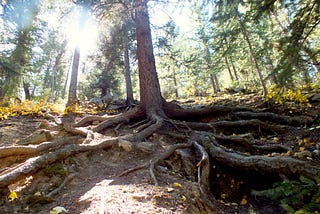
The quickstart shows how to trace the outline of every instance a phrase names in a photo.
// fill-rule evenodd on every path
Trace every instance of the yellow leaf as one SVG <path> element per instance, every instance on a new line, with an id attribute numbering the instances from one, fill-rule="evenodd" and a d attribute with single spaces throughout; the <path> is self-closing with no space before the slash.
<path id="1" fill-rule="evenodd" d="M 181 188 L 182 186 L 180 183 L 174 182 L 173 185 L 174 188 Z"/>
<path id="2" fill-rule="evenodd" d="M 246 196 L 244 196 L 241 201 L 241 205 L 246 205 L 248 202 L 246 198 Z"/>
<path id="3" fill-rule="evenodd" d="M 227 195 L 223 193 L 221 195 L 222 200 L 223 199 L 225 199 Z"/>
<path id="4" fill-rule="evenodd" d="M 186 201 L 187 198 L 184 196 L 182 196 L 182 200 L 185 201 Z"/>
<path id="5" fill-rule="evenodd" d="M 67 213 L 68 212 L 64 207 L 58 206 L 56 207 L 54 207 L 51 211 L 50 209 L 50 214 L 59 214 L 63 212 Z"/>
<path id="6" fill-rule="evenodd" d="M 16 192 L 15 191 L 11 191 L 8 197 L 9 201 L 13 201 L 18 198 L 18 196 Z"/>

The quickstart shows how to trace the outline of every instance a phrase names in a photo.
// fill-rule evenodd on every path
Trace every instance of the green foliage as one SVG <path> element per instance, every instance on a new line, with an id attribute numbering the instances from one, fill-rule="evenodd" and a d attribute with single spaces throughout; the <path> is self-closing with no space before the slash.
<path id="1" fill-rule="evenodd" d="M 302 214 L 313 213 L 317 213 L 320 209 L 320 179 L 316 178 L 312 179 L 300 176 L 299 180 L 286 180 L 282 182 L 278 182 L 274 184 L 273 188 L 265 190 L 259 191 L 253 190 L 251 194 L 258 196 L 266 196 L 274 200 L 280 200 L 282 207 L 289 213 Z"/>

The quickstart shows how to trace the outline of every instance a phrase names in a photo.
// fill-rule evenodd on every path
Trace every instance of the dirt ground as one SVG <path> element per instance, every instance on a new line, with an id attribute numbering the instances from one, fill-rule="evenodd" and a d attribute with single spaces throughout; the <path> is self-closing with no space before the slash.
<path id="1" fill-rule="evenodd" d="M 127 170 L 149 162 L 155 154 L 149 152 L 126 151 L 122 148 L 115 146 L 111 149 L 77 154 L 59 162 L 53 164 L 15 184 L 11 185 L 10 189 L 18 194 L 16 199 L 11 202 L 8 201 L 7 193 L 2 193 L 0 208 L 0 213 L 51 213 L 60 213 L 52 210 L 56 208 L 64 209 L 71 214 L 82 213 L 86 214 L 129 213 L 252 213 L 285 213 L 279 206 L 278 202 L 271 201 L 267 199 L 257 200 L 249 196 L 245 202 L 240 199 L 231 201 L 219 199 L 214 202 L 215 210 L 208 208 L 200 199 L 200 193 L 196 177 L 186 177 L 182 170 L 183 164 L 176 153 L 158 166 L 156 175 L 159 181 L 160 186 L 154 186 L 150 177 L 148 168 L 139 169 L 125 175 L 119 176 Z M 24 117 L 12 117 L 0 122 L 0 146 L 9 146 L 15 144 L 35 131 L 44 118 L 28 116 Z M 281 106 L 274 107 L 273 112 L 289 115 L 304 115 L 308 117 L 315 117 L 320 111 L 319 105 L 308 106 L 298 104 L 293 107 Z M 288 143 L 293 147 L 297 146 L 298 140 L 307 137 L 314 141 L 320 142 L 320 133 L 317 127 L 303 127 L 309 131 L 310 136 L 300 136 L 300 132 L 288 133 L 284 136 L 278 136 L 279 143 Z M 235 99 L 222 99 L 214 101 L 220 104 L 246 106 L 256 108 L 262 105 L 261 99 L 252 95 L 246 97 L 240 96 Z M 148 144 L 155 148 L 156 153 L 160 154 L 166 148 L 174 143 L 160 135 L 156 134 L 147 139 Z M 13 164 L 24 157 L 15 157 L 10 160 Z M 5 170 L 4 166 L 0 163 L 0 173 Z M 200 98 L 196 105 L 202 105 Z M 50 123 L 54 121 L 47 119 Z M 191 103 L 185 105 L 195 105 Z"/>

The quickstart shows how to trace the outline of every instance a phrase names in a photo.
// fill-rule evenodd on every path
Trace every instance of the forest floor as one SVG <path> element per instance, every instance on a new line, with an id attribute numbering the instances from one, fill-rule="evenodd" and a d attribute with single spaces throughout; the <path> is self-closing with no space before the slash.
<path id="1" fill-rule="evenodd" d="M 154 186 L 150 177 L 148 168 L 138 169 L 129 173 L 122 173 L 127 170 L 149 162 L 154 155 L 147 152 L 130 151 L 113 145 L 111 149 L 81 153 L 55 163 L 25 179 L 10 186 L 11 191 L 17 192 L 17 197 L 9 203 L 8 192 L 2 193 L 0 204 L 0 213 L 58 213 L 65 209 L 69 214 L 84 213 L 88 214 L 119 213 L 210 213 L 210 209 L 199 203 L 200 193 L 196 179 L 187 177 L 181 170 L 183 164 L 176 153 L 158 166 L 156 175 L 159 181 L 159 186 Z M 272 201 L 266 198 L 258 200 L 244 192 L 237 199 L 229 200 L 219 197 L 214 202 L 218 213 L 285 213 L 277 201 Z M 0 121 L 0 146 L 12 146 L 34 132 L 45 119 L 54 127 L 55 121 L 47 118 L 27 116 L 17 116 Z M 217 104 L 231 106 L 243 106 L 255 109 L 263 107 L 264 102 L 262 98 L 254 94 L 248 95 L 237 94 L 222 97 L 210 98 L 197 98 L 186 100 L 178 100 L 186 106 L 199 106 L 209 104 Z M 300 131 L 290 132 L 280 136 L 271 136 L 276 143 L 293 148 L 301 146 L 301 141 L 315 142 L 319 144 L 320 140 L 319 121 L 317 126 L 311 127 L 301 127 L 301 129 L 308 129 L 308 136 L 303 136 Z M 313 118 L 320 114 L 319 103 L 311 104 L 296 104 L 292 102 L 270 107 L 270 111 L 283 115 L 292 116 L 300 115 Z M 145 141 L 151 144 L 157 153 L 163 152 L 165 148 L 174 143 L 159 134 L 155 134 Z M 12 157 L 11 162 L 18 162 L 20 157 Z M 0 163 L 0 173 L 5 170 L 3 163 Z M 110 130 L 110 135 L 115 135 L 114 130 Z M 79 119 L 85 115 L 79 115 Z"/>

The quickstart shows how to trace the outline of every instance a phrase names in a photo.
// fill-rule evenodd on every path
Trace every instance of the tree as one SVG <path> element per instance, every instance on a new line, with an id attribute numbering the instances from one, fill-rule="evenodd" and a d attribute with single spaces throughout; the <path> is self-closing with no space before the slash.
<path id="1" fill-rule="evenodd" d="M 68 97 L 67 106 L 71 106 L 77 103 L 77 94 L 78 76 L 78 72 L 80 60 L 80 48 L 79 44 L 77 44 L 74 50 L 71 73 L 70 80 L 69 92 Z M 90 7 L 90 2 L 84 1 L 75 1 L 76 4 L 80 5 L 79 8 L 80 15 L 79 22 L 79 31 L 81 34 L 81 31 L 85 25 L 85 21 L 87 18 Z"/>
<path id="2" fill-rule="evenodd" d="M 8 42 L 12 42 L 15 46 L 15 47 L 9 55 L 7 60 L 10 61 L 10 71 L 14 71 L 7 74 L 4 83 L 4 93 L 8 93 L 8 95 L 15 94 L 16 91 L 20 83 L 22 82 L 23 87 L 25 94 L 25 99 L 31 99 L 30 90 L 30 85 L 29 81 L 26 76 L 28 72 L 31 72 L 31 58 L 32 47 L 34 43 L 34 39 L 32 36 L 35 32 L 37 30 L 34 26 L 34 21 L 39 12 L 39 0 L 25 1 L 16 1 L 14 0 L 10 1 L 6 1 L 2 3 L 4 14 L 4 21 L 8 35 L 13 35 L 14 40 L 7 38 Z"/>
<path id="3" fill-rule="evenodd" d="M 168 150 L 162 154 L 155 157 L 149 162 L 127 170 L 121 174 L 126 174 L 136 170 L 148 167 L 151 178 L 155 185 L 160 185 L 154 173 L 156 164 L 170 156 L 176 149 L 187 148 L 192 149 L 191 155 L 196 157 L 183 159 L 194 167 L 189 168 L 192 176 L 196 174 L 200 195 L 194 203 L 198 206 L 209 206 L 212 213 L 216 213 L 218 208 L 213 206 L 216 198 L 212 196 L 210 180 L 217 181 L 220 170 L 226 170 L 230 175 L 235 171 L 242 170 L 253 175 L 260 174 L 261 178 L 267 174 L 272 174 L 275 180 L 281 180 L 281 177 L 302 175 L 309 177 L 316 177 L 320 175 L 320 168 L 312 161 L 284 155 L 266 156 L 266 152 L 275 151 L 283 153 L 290 152 L 288 148 L 278 147 L 273 144 L 255 145 L 255 141 L 260 144 L 263 136 L 287 133 L 296 128 L 301 131 L 299 126 L 305 126 L 305 121 L 301 121 L 294 118 L 282 116 L 270 112 L 256 111 L 246 107 L 222 106 L 212 105 L 201 108 L 183 108 L 174 102 L 167 102 L 162 96 L 156 69 L 148 12 L 148 0 L 135 0 L 135 14 L 140 87 L 140 104 L 135 108 L 122 114 L 111 116 L 98 116 L 94 115 L 82 118 L 79 122 L 74 123 L 72 115 L 68 115 L 63 118 L 63 125 L 64 130 L 77 136 L 60 140 L 33 147 L 6 148 L 0 151 L 0 157 L 21 154 L 32 155 L 47 151 L 41 155 L 27 160 L 12 169 L 2 172 L 0 179 L 0 188 L 5 188 L 11 183 L 42 168 L 47 165 L 76 153 L 109 148 L 119 143 L 126 144 L 128 148 L 136 148 L 140 142 L 156 132 L 179 140 L 177 144 L 170 145 Z M 115 137 L 106 137 L 102 135 L 107 127 L 130 123 L 136 127 L 134 131 L 128 134 L 128 130 Z M 102 121 L 99 124 L 89 129 L 82 127 L 95 121 Z M 83 143 L 79 143 L 79 137 L 85 138 Z M 219 190 L 225 186 L 220 185 L 214 190 Z M 246 186 L 252 188 L 250 181 Z"/>

